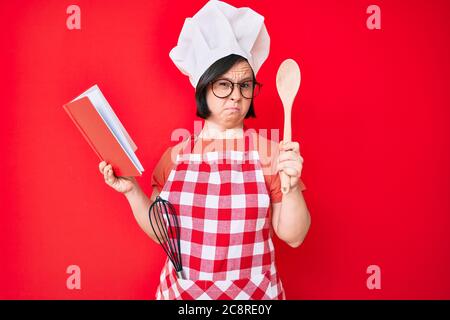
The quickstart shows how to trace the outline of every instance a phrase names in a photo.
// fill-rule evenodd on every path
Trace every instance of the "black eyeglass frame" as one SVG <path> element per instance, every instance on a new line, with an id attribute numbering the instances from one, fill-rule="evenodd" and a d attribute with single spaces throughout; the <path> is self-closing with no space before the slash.
<path id="1" fill-rule="evenodd" d="M 223 99 L 228 97 L 234 92 L 235 86 L 237 83 L 239 86 L 239 90 L 242 97 L 246 99 L 252 99 L 259 95 L 261 88 L 263 84 L 256 81 L 251 80 L 247 80 L 242 82 L 235 83 L 227 79 L 221 78 L 214 80 L 209 83 L 211 85 L 211 89 L 214 95 L 218 98 L 219 98 Z M 232 84 L 232 88 L 230 93 L 228 95 L 221 97 L 223 96 L 218 96 L 214 91 L 214 83 L 220 81 L 226 81 Z M 242 92 L 242 86 L 240 85 L 247 82 L 252 82 L 253 86 L 252 97 L 249 98 L 245 96 Z M 258 87 L 257 93 L 255 96 L 255 88 Z"/>

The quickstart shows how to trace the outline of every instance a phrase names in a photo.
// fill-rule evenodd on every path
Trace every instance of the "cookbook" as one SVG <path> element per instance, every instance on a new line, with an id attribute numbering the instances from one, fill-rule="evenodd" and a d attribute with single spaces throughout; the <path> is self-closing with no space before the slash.
<path id="1" fill-rule="evenodd" d="M 75 125 L 79 130 L 88 143 L 101 160 L 111 164 L 116 176 L 141 176 L 144 169 L 135 153 L 137 147 L 115 113 L 97 85 L 95 85 L 90 88 L 71 101 L 63 105 L 63 107 Z"/>

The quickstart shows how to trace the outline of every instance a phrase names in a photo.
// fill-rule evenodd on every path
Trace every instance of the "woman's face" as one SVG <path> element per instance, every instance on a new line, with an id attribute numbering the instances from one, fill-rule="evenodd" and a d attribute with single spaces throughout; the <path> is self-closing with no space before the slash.
<path id="1" fill-rule="evenodd" d="M 208 118 L 208 120 L 213 122 L 218 125 L 228 129 L 242 126 L 245 117 L 249 109 L 252 100 L 242 97 L 239 85 L 235 85 L 232 94 L 225 98 L 218 98 L 212 91 L 212 87 L 210 84 L 207 89 L 206 98 L 207 104 L 212 114 Z M 227 79 L 234 83 L 240 83 L 246 81 L 253 81 L 253 73 L 248 61 L 239 61 L 230 70 L 217 79 Z"/>

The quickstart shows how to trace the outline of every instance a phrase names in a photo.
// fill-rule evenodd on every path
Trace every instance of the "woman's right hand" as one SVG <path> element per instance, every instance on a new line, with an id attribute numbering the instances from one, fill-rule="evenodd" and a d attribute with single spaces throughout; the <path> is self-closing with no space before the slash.
<path id="1" fill-rule="evenodd" d="M 103 175 L 105 183 L 112 188 L 118 192 L 123 193 L 127 193 L 135 189 L 137 185 L 137 180 L 133 177 L 119 177 L 115 176 L 112 166 L 103 161 L 99 165 L 99 170 Z"/>

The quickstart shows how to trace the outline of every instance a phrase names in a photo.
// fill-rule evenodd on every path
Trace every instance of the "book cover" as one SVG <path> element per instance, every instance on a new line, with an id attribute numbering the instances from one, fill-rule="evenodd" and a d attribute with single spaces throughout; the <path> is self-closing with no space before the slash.
<path id="1" fill-rule="evenodd" d="M 75 99 L 63 106 L 67 113 L 88 143 L 101 160 L 103 160 L 112 165 L 116 176 L 141 176 L 144 169 L 135 155 L 136 146 L 102 95 L 97 86 L 94 86 Z"/>

